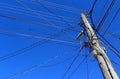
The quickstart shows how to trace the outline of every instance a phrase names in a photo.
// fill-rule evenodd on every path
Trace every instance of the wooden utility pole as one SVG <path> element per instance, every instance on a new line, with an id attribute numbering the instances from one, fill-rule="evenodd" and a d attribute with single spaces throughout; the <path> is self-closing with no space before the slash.
<path id="1" fill-rule="evenodd" d="M 90 42 L 90 46 L 92 49 L 92 53 L 93 55 L 97 60 L 99 64 L 99 66 L 102 72 L 104 79 L 119 79 L 113 67 L 112 66 L 112 65 L 109 59 L 106 54 L 105 49 L 101 46 L 97 37 L 93 29 L 87 19 L 85 15 L 82 13 L 81 16 L 81 18 L 84 24 L 84 27 L 86 31 Z"/>

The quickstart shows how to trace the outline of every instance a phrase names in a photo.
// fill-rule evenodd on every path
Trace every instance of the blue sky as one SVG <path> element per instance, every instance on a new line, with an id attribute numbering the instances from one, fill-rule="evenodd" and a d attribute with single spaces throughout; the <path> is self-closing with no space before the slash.
<path id="1" fill-rule="evenodd" d="M 1 1 L 0 6 L 0 71 L 0 79 L 62 79 L 62 77 L 65 72 L 69 66 L 73 59 L 79 51 L 82 43 L 84 42 L 88 39 L 85 35 L 80 42 L 76 40 L 76 36 L 81 32 L 82 28 L 78 25 L 81 20 L 80 15 L 82 12 L 87 13 L 91 8 L 93 4 L 94 0 L 39 0 L 0 0 Z M 103 79 L 102 75 L 97 62 L 93 57 L 91 54 L 88 57 L 80 66 L 78 70 L 70 77 L 70 76 L 71 74 L 79 64 L 83 61 L 87 54 L 92 52 L 87 47 L 82 50 L 81 54 L 74 63 L 70 70 L 67 74 L 64 79 L 69 79 L 67 78 L 74 79 L 89 79 Z M 120 50 L 120 40 L 115 38 L 114 38 L 110 35 L 111 33 L 117 35 L 118 38 L 120 34 L 119 19 L 120 13 L 118 13 L 117 16 L 112 23 L 108 31 L 104 36 L 116 49 Z M 97 26 L 106 11 L 112 0 L 98 0 L 93 11 L 93 19 L 96 26 Z M 102 35 L 103 34 L 105 29 L 107 28 L 120 6 L 119 5 L 120 1 L 116 0 L 114 7 L 111 10 L 108 15 L 108 16 L 99 31 Z M 120 58 L 119 58 L 111 51 L 105 46 L 103 45 L 106 49 L 109 58 L 117 62 L 118 63 L 120 63 Z M 120 68 L 118 65 L 112 64 L 115 69 L 119 77 L 120 77 Z M 74 27 L 72 28 L 69 27 Z"/>

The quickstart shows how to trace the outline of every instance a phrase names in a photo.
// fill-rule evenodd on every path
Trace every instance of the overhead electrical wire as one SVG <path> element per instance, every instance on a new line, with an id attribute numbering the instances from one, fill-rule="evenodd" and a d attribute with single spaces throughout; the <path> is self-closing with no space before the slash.
<path id="1" fill-rule="evenodd" d="M 97 22 L 99 23 L 100 18 L 103 13 L 105 9 L 105 7 L 108 2 L 108 0 L 106 0 L 103 6 L 102 10 L 99 14 L 97 18 L 94 23 L 98 23 Z"/>
<path id="2" fill-rule="evenodd" d="M 37 0 L 37 1 L 39 1 L 44 4 L 52 8 L 55 8 L 65 11 L 77 14 L 79 14 L 81 11 L 82 10 L 71 7 L 68 7 L 68 6 L 55 3 L 46 1 L 44 0 Z M 37 3 L 36 0 L 31 1 L 28 2 L 31 2 Z"/>
<path id="3" fill-rule="evenodd" d="M 0 13 L 0 17 L 8 18 L 8 19 L 16 20 L 24 23 L 23 23 L 32 24 L 32 25 L 38 24 L 38 25 L 50 26 L 48 23 L 44 23 L 43 21 L 39 20 L 39 21 L 33 21 L 29 19 L 20 18 L 21 17 L 13 16 L 13 15 L 2 14 L 2 13 Z M 53 20 L 61 23 L 64 23 L 56 20 Z M 51 25 L 51 27 L 55 27 Z M 75 30 L 72 30 L 72 31 L 75 31 Z M 70 30 L 71 30 L 71 29 Z"/>
<path id="4" fill-rule="evenodd" d="M 120 52 L 108 41 L 99 32 L 97 32 L 99 36 L 101 37 L 101 38 L 99 38 L 117 57 L 120 58 Z M 101 39 L 102 38 L 102 39 Z"/>
<path id="5" fill-rule="evenodd" d="M 24 13 L 26 14 L 24 15 L 28 15 L 30 14 L 23 9 L 20 9 L 20 10 L 17 8 L 16 7 L 12 8 L 13 7 L 8 7 L 8 8 L 9 9 L 5 9 L 5 11 L 8 10 L 10 9 L 9 8 L 11 9 L 11 8 L 14 9 L 15 9 L 23 13 Z M 56 19 L 50 19 L 54 21 L 61 22 L 62 23 L 62 21 L 60 21 L 58 17 L 52 17 L 54 16 L 51 17 L 52 14 L 50 14 L 47 16 L 42 13 L 42 15 L 49 18 L 49 17 L 54 18 Z M 73 21 L 70 21 L 73 19 L 69 20 L 65 19 L 68 21 L 66 22 L 73 23 Z M 30 16 L 38 18 L 41 18 L 36 16 L 34 16 L 36 15 L 30 15 Z M 64 18 L 62 16 L 59 17 Z M 0 8 L 0 9 L 4 9 L 3 8 Z M 14 11 L 15 13 L 17 12 L 15 11 Z M 11 10 L 11 12 L 12 11 L 14 10 Z M 27 13 L 25 13 L 25 12 L 26 12 Z M 6 16 L 7 16 L 7 15 L 6 14 Z"/>
<path id="6" fill-rule="evenodd" d="M 113 17 L 113 19 L 111 21 L 103 34 L 104 36 L 105 34 L 109 29 L 115 19 L 119 13 L 120 12 L 120 8 L 119 8 Z"/>
<path id="7" fill-rule="evenodd" d="M 75 48 L 73 49 L 68 52 L 64 52 L 63 54 L 54 56 L 46 60 L 39 64 L 33 66 L 22 71 L 9 76 L 3 79 L 12 79 L 19 76 L 23 75 L 34 70 L 38 68 L 43 67 L 47 64 L 57 59 L 70 54 L 71 53 L 73 53 L 73 51 L 74 51 L 79 48 Z"/>
<path id="8" fill-rule="evenodd" d="M 22 53 L 26 52 L 26 51 L 35 47 L 38 45 L 37 43 L 39 42 L 36 43 L 34 44 L 30 46 L 30 49 L 28 46 L 26 50 L 26 48 L 21 49 L 24 51 L 18 53 L 18 51 L 22 51 L 20 50 L 18 50 L 17 53 L 13 53 L 6 56 L 3 56 L 5 57 L 1 60 L 3 60 L 10 57 L 10 58 Z M 36 44 L 37 44 L 36 46 L 35 44 Z"/>
<path id="9" fill-rule="evenodd" d="M 2 17 L 10 19 L 19 21 L 30 24 L 36 24 L 49 25 L 47 24 L 41 23 L 39 20 L 39 22 L 27 20 L 28 19 L 23 19 L 15 16 L 3 14 L 0 13 L 0 17 Z"/>
<path id="10" fill-rule="evenodd" d="M 103 17 L 99 23 L 96 29 L 99 31 L 99 30 L 102 26 L 106 19 L 109 13 L 113 7 L 116 1 L 117 0 L 112 0 L 112 3 L 111 1 L 110 5 L 105 13 Z"/>
<path id="11" fill-rule="evenodd" d="M 107 35 L 113 38 L 118 40 L 119 43 L 120 41 L 119 42 L 120 39 L 119 35 L 118 35 L 115 33 L 109 32 L 111 31 L 106 31 L 106 33 Z M 101 30 L 104 34 L 105 31 L 106 30 L 102 29 Z"/>
<path id="12" fill-rule="evenodd" d="M 31 17 L 41 18 L 39 17 L 38 17 L 31 12 L 30 11 L 26 11 L 26 9 L 24 8 L 22 8 L 15 6 L 12 5 L 12 6 L 8 4 L 2 3 L 0 3 L 0 10 L 10 11 L 11 9 L 11 11 L 16 10 L 13 12 L 18 13 L 20 13 L 26 15 L 33 16 Z M 45 11 L 33 10 L 36 11 L 38 13 L 39 13 L 44 16 L 53 18 L 58 19 L 57 17 L 54 17 L 54 15 L 44 12 Z M 60 16 L 60 17 L 64 17 L 66 20 L 70 21 L 74 21 L 75 19 L 76 18 L 72 18 L 64 16 Z"/>
<path id="13" fill-rule="evenodd" d="M 107 31 L 106 34 L 120 41 L 120 36 L 114 33 L 111 33 Z"/>
<path id="14" fill-rule="evenodd" d="M 7 15 L 2 15 L 0 16 L 8 17 Z M 47 23 L 44 25 L 50 25 L 50 22 L 49 24 Z M 34 22 L 32 23 L 36 23 L 38 22 Z M 41 15 L 40 12 L 39 14 Z M 60 17 L 62 18 L 61 15 Z M 70 30 L 72 30 L 71 28 Z M 73 31 L 75 31 L 74 29 Z M 34 9 L 34 11 L 35 11 L 35 10 Z M 36 11 L 36 13 L 37 13 L 37 12 Z M 27 13 L 26 12 L 26 14 L 27 14 Z M 9 18 L 10 18 L 11 17 L 9 17 Z M 44 19 L 45 19 L 45 18 L 44 17 Z M 51 24 L 51 26 L 52 26 L 52 25 Z M 53 27 L 54 27 L 54 26 L 53 25 Z"/>
<path id="15" fill-rule="evenodd" d="M 50 25 L 50 26 L 54 25 L 52 26 L 58 29 L 62 29 L 61 28 L 49 22 L 48 22 Z M 31 12 L 31 9 L 33 13 L 34 11 L 32 9 L 28 8 L 28 12 L 30 10 Z M 23 5 L 26 9 L 27 7 L 20 2 L 22 6 Z M 68 33 L 66 34 L 70 36 L 68 37 L 73 37 L 69 34 Z M 43 17 L 44 21 L 45 20 L 47 19 Z M 63 31 L 65 32 L 64 29 Z M 37 15 L 39 15 L 38 13 Z M 35 14 L 36 14 L 36 13 L 35 12 Z"/>
<path id="16" fill-rule="evenodd" d="M 93 4 L 91 10 L 90 8 L 89 14 L 92 16 L 93 11 L 97 2 L 97 0 L 95 0 Z"/>
<path id="17" fill-rule="evenodd" d="M 45 43 L 45 42 L 50 40 L 51 39 L 55 40 L 52 38 L 55 38 L 59 36 L 64 32 L 61 31 L 56 34 L 50 35 L 50 37 L 46 38 L 43 39 L 32 44 L 28 46 L 14 52 L 8 54 L 4 56 L 0 57 L 0 62 L 5 60 L 16 56 L 24 53 L 42 44 Z M 23 35 L 22 33 L 22 36 L 27 36 L 27 35 Z M 30 35 L 28 35 L 28 36 L 29 36 Z"/>
<path id="18" fill-rule="evenodd" d="M 13 35 L 13 36 L 18 36 L 18 37 L 25 37 L 25 36 L 22 36 L 22 34 L 26 34 L 21 32 L 17 32 L 22 29 L 21 28 L 16 28 L 15 30 L 17 30 L 13 32 L 13 31 L 9 31 L 9 29 L 0 29 L 0 34 L 3 34 L 3 35 L 8 35 L 8 36 L 11 35 L 12 36 Z M 38 30 L 37 29 L 34 29 L 29 27 L 28 28 L 25 28 L 28 32 L 35 32 L 37 35 L 34 36 L 39 36 L 39 35 L 49 36 L 53 34 L 47 33 L 42 31 L 38 29 Z M 28 34 L 28 35 L 32 35 L 32 34 Z M 19 35 L 19 33 L 21 34 Z M 26 37 L 27 39 L 28 37 Z M 32 38 L 31 36 L 30 38 Z M 18 33 L 18 35 L 17 34 Z M 22 28 L 23 29 L 23 28 Z"/>
<path id="19" fill-rule="evenodd" d="M 0 14 L 0 17 L 8 18 L 9 19 L 16 20 L 29 24 L 33 25 L 38 24 L 46 26 L 55 27 L 51 25 L 50 25 L 46 23 L 41 22 L 43 21 L 40 22 L 36 21 L 32 21 L 25 19 L 19 17 L 6 15 L 4 14 Z M 79 32 L 79 31 L 74 29 L 75 27 L 74 26 L 70 26 L 68 29 L 72 31 Z M 41 25 L 40 27 L 42 27 Z"/>
<path id="20" fill-rule="evenodd" d="M 30 11 L 39 16 L 49 24 L 53 26 L 52 27 L 56 28 L 57 29 L 62 29 L 62 28 L 48 21 L 48 19 L 43 16 L 32 9 L 23 4 L 20 0 L 16 0 L 17 4 L 18 3 L 25 8 L 26 8 L 26 10 Z M 70 36 L 72 35 L 66 32 L 67 31 L 62 30 L 66 35 L 73 39 L 74 39 L 73 36 Z"/>
<path id="21" fill-rule="evenodd" d="M 104 9 L 106 5 L 107 5 L 108 1 L 109 0 L 105 0 L 105 3 L 103 7 Z"/>
<path id="22" fill-rule="evenodd" d="M 119 34 L 118 36 L 116 33 L 111 33 L 113 32 L 106 31 L 106 34 L 111 37 L 118 40 L 118 41 L 115 42 L 120 42 L 119 40 L 120 40 Z M 102 30 L 103 34 L 105 31 L 103 28 Z M 118 31 L 118 33 L 119 33 L 119 32 Z"/>
<path id="23" fill-rule="evenodd" d="M 58 18 L 62 21 L 68 26 L 71 26 L 76 27 L 72 25 L 68 22 L 62 17 L 58 15 L 52 11 L 46 6 L 43 4 L 38 0 L 37 3 L 38 3 L 46 10 L 50 13 L 54 15 L 54 16 Z M 73 29 L 75 28 L 71 28 L 71 30 Z"/>
<path id="24" fill-rule="evenodd" d="M 9 15 L 8 14 L 3 14 L 2 12 L 0 15 L 1 15 L 1 17 L 6 17 L 6 18 L 10 18 L 15 20 L 16 19 L 16 20 L 19 20 L 23 22 L 28 22 L 28 20 L 27 19 L 23 19 L 19 17 L 19 18 L 17 16 Z M 34 22 L 33 20 L 32 22 L 29 22 L 34 24 L 42 24 L 42 25 L 46 25 L 49 26 L 51 24 L 45 23 L 40 20 L 40 21 L 36 21 Z M 51 19 L 51 21 L 53 21 L 53 22 L 65 23 L 63 21 L 60 21 L 58 17 L 54 17 L 58 19 L 55 19 L 53 18 L 52 20 L 50 17 L 49 19 Z M 70 19 L 69 21 L 68 20 L 65 20 L 68 21 L 70 24 L 74 24 L 74 22 L 71 21 Z M 32 17 L 40 18 L 41 19 L 40 17 L 37 17 L 38 16 L 32 15 Z M 28 13 L 22 13 L 26 15 L 26 14 L 29 15 Z M 48 15 L 47 17 L 51 16 L 52 14 Z M 9 10 L 9 9 L 4 9 L 4 10 Z M 10 11 L 17 12 L 12 10 Z M 3 8 L 0 8 L 0 9 L 3 9 Z M 40 13 L 42 15 L 44 16 L 44 15 Z M 11 8 L 10 6 L 9 8 Z M 23 12 L 25 12 L 25 10 Z M 62 17 L 61 15 L 60 17 Z M 71 28 L 70 30 L 72 30 Z M 18 9 L 17 10 L 18 10 Z M 31 16 L 31 15 L 30 15 Z M 46 16 L 45 17 L 46 17 Z M 52 26 L 52 25 L 51 26 Z"/>
<path id="25" fill-rule="evenodd" d="M 23 33 L 13 32 L 5 32 L 5 34 L 10 35 L 14 35 L 24 37 L 38 39 L 47 40 L 56 42 L 65 43 L 71 46 L 72 45 L 77 45 L 77 43 L 75 43 L 68 41 L 63 40 L 53 39 L 48 37 L 44 37 L 39 35 L 39 36 L 27 34 Z M 0 32 L 1 34 L 1 30 Z M 3 32 L 3 34 L 4 34 L 4 33 Z"/>
<path id="26" fill-rule="evenodd" d="M 90 18 L 93 25 L 93 27 L 94 25 L 95 27 L 94 22 L 92 17 L 93 11 L 97 2 L 97 0 L 95 0 L 92 6 L 92 7 L 89 12 Z"/>
<path id="27" fill-rule="evenodd" d="M 51 11 L 48 7 L 41 3 L 42 2 L 37 1 L 37 3 L 38 3 L 46 10 L 50 13 L 54 15 L 56 15 L 54 16 L 58 18 L 69 26 L 72 26 L 65 20 L 64 19 L 64 18 Z"/>
<path id="28" fill-rule="evenodd" d="M 37 24 L 49 26 L 53 27 L 55 27 L 46 23 L 40 22 L 36 21 L 38 22 L 34 21 L 32 21 L 25 19 L 19 17 L 13 16 L 2 14 L 0 12 L 0 17 L 8 18 L 9 19 L 16 20 L 26 23 L 34 25 Z M 77 32 L 79 31 L 72 28 L 76 28 L 74 26 L 70 26 L 69 30 Z"/>
<path id="29" fill-rule="evenodd" d="M 53 64 L 43 66 L 41 66 L 46 68 L 47 67 L 53 67 L 64 63 L 74 58 L 76 55 L 75 55 L 73 56 L 72 56 L 64 60 Z"/>
<path id="30" fill-rule="evenodd" d="M 17 17 L 9 16 L 0 14 L 1 17 L 9 18 L 10 19 L 17 20 L 27 23 L 31 24 L 35 24 L 37 23 L 29 22 L 29 20 L 25 20 Z M 65 31 L 69 30 L 71 28 L 75 28 L 73 27 L 67 27 L 69 28 L 65 29 Z M 30 30 L 32 30 L 31 28 Z M 46 34 L 45 32 L 44 34 Z M 46 23 L 46 25 L 47 25 L 47 24 Z M 35 29 L 35 31 L 36 31 L 36 30 Z M 40 33 L 40 30 L 39 31 Z M 75 31 L 75 30 L 74 29 L 74 31 Z M 47 35 L 48 35 L 48 34 L 47 33 Z"/>
<path id="31" fill-rule="evenodd" d="M 76 60 L 80 55 L 81 51 L 83 50 L 84 46 L 82 46 L 79 51 L 70 64 L 65 72 L 61 78 L 62 79 L 64 79 L 67 74 L 73 65 Z"/>
<path id="32" fill-rule="evenodd" d="M 30 50 L 38 46 L 40 46 L 38 45 L 45 43 L 43 42 L 47 40 L 44 40 L 36 42 L 31 45 L 28 46 L 16 51 L 8 54 L 0 57 L 0 62 L 4 61 L 5 60 L 9 59 L 18 55 L 25 53 Z"/>
<path id="33" fill-rule="evenodd" d="M 39 22 L 31 22 L 28 20 L 16 17 L 6 15 L 0 14 L 1 17 L 3 17 L 11 19 L 20 21 L 30 24 L 35 24 Z M 74 27 L 70 27 L 65 30 L 67 30 L 71 28 L 75 28 Z M 43 24 L 41 25 L 45 25 L 49 26 L 49 24 Z M 32 29 L 31 28 L 31 30 L 32 30 Z M 40 30 L 39 29 L 39 31 L 40 31 Z M 74 29 L 74 31 L 75 31 L 75 30 Z"/>
<path id="34" fill-rule="evenodd" d="M 75 71 L 71 71 L 73 72 L 69 75 L 68 79 L 72 79 L 71 78 L 76 72 L 79 68 L 84 62 L 87 58 L 86 57 L 87 57 L 91 54 L 90 53 L 80 62 L 74 70 Z"/>
<path id="35" fill-rule="evenodd" d="M 12 56 L 18 55 L 19 54 L 15 54 L 15 52 Z M 20 54 L 21 54 L 21 53 L 20 52 Z M 11 58 L 11 55 L 10 56 Z"/>

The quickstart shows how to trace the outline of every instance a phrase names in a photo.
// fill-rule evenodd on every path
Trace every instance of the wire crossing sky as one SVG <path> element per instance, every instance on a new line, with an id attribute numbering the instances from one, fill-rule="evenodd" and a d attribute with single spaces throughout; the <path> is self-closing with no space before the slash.
<path id="1" fill-rule="evenodd" d="M 103 77 L 96 59 L 95 60 L 91 53 L 92 50 L 85 43 L 89 41 L 86 33 L 81 40 L 76 40 L 77 35 L 83 30 L 83 24 L 80 17 L 80 14 L 83 13 L 86 15 L 89 21 L 97 35 L 99 39 L 100 43 L 105 49 L 107 54 L 110 59 L 113 66 L 119 77 L 120 77 L 120 26 L 120 11 L 120 0 L 9 0 L 1 0 L 0 5 L 0 71 L 0 79 L 103 79 Z"/>

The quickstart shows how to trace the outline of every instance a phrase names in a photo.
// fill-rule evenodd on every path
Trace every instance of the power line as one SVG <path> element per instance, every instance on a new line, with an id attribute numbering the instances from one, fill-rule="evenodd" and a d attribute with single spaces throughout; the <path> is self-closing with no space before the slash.
<path id="1" fill-rule="evenodd" d="M 93 11 L 97 2 L 97 0 L 95 0 L 90 11 L 89 12 L 90 15 L 92 16 Z"/>
<path id="2" fill-rule="evenodd" d="M 105 3 L 103 7 L 104 9 L 106 5 L 107 5 L 108 1 L 109 0 L 105 0 Z"/>
<path id="3" fill-rule="evenodd" d="M 18 17 L 17 16 L 9 15 L 4 14 L 0 13 L 0 17 L 2 17 L 10 19 L 15 20 L 26 23 L 31 24 L 33 25 L 38 24 L 46 26 L 55 27 L 52 25 L 47 24 L 49 23 L 44 23 L 44 22 L 40 20 L 38 21 L 32 21 Z M 62 23 L 64 22 L 60 21 L 62 22 L 56 20 L 55 21 Z M 70 29 L 70 30 L 75 31 L 75 30 Z"/>
<path id="4" fill-rule="evenodd" d="M 107 31 L 106 34 L 107 34 L 112 37 L 118 40 L 120 40 L 120 39 L 119 35 L 113 34 L 115 33 L 111 33 Z"/>
<path id="5" fill-rule="evenodd" d="M 58 18 L 66 24 L 68 25 L 66 26 L 73 26 L 62 17 L 53 12 L 47 7 L 43 4 L 41 3 L 43 2 L 37 1 L 37 3 L 38 3 L 46 10 L 50 13 L 54 15 L 54 16 Z M 74 28 L 70 28 L 70 30 L 74 30 Z M 73 27 L 75 27 L 74 25 Z"/>
<path id="6" fill-rule="evenodd" d="M 115 54 L 118 58 L 120 58 L 120 52 L 108 41 L 99 32 L 97 32 L 99 36 L 101 37 L 101 38 L 99 38 L 113 53 L 115 53 Z M 102 39 L 101 39 L 102 38 Z M 104 41 L 103 41 L 104 40 Z"/>
<path id="7" fill-rule="evenodd" d="M 87 58 L 86 57 L 87 57 L 91 54 L 90 53 L 82 60 L 74 70 L 69 76 L 68 79 L 72 79 L 71 78 L 79 68 Z"/>
<path id="8" fill-rule="evenodd" d="M 90 11 L 92 12 L 89 12 L 91 21 L 94 28 L 95 28 L 95 25 L 92 17 L 92 13 L 97 2 L 98 1 L 94 2 L 94 4 L 91 9 Z M 107 3 L 109 1 L 107 0 L 106 1 L 101 12 L 98 17 L 96 21 L 95 20 L 95 24 L 100 18 L 103 12 L 103 8 L 104 10 Z"/>
<path id="9" fill-rule="evenodd" d="M 79 48 L 74 48 L 76 49 L 73 49 L 68 52 L 64 52 L 63 54 L 54 56 L 50 58 L 45 61 L 44 61 L 41 63 L 33 66 L 29 68 L 15 74 L 9 76 L 3 79 L 11 79 L 16 77 L 19 76 L 23 75 L 36 69 L 40 67 L 44 67 L 44 65 L 49 63 L 57 59 L 70 54 L 71 53 L 73 53 L 73 51 L 74 51 Z"/>
<path id="10" fill-rule="evenodd" d="M 97 0 L 95 0 L 90 11 L 89 12 L 91 21 L 93 25 L 93 27 L 94 25 L 95 27 L 94 22 L 92 17 L 93 11 L 97 2 Z"/>
<path id="11" fill-rule="evenodd" d="M 119 40 L 120 40 L 120 38 L 119 35 L 116 34 L 117 32 L 116 33 L 112 33 L 112 32 L 106 31 L 106 33 L 109 36 L 119 41 L 118 42 L 120 42 Z M 103 29 L 100 31 L 105 32 L 105 30 Z M 119 32 L 118 33 L 119 33 Z"/>
<path id="12" fill-rule="evenodd" d="M 74 58 L 65 72 L 61 78 L 62 79 L 64 79 L 67 74 L 76 60 L 80 55 L 81 52 L 84 47 L 83 45 L 80 49 L 80 50 L 76 56 Z"/>
<path id="13" fill-rule="evenodd" d="M 38 16 L 39 16 L 49 24 L 53 26 L 54 28 L 61 29 L 61 28 L 52 23 L 48 21 L 48 19 L 43 16 L 35 11 L 35 10 L 32 9 L 23 4 L 20 0 L 16 0 L 16 2 L 23 6 L 26 10 L 30 11 Z"/>
<path id="14" fill-rule="evenodd" d="M 111 33 L 113 32 L 106 31 L 106 33 L 107 35 L 113 38 L 118 40 L 119 43 L 120 41 L 119 42 L 120 39 L 119 35 L 115 34 L 117 33 Z M 106 30 L 102 29 L 101 30 L 104 34 L 105 31 Z"/>
<path id="15" fill-rule="evenodd" d="M 24 53 L 42 44 L 45 43 L 45 42 L 50 40 L 51 39 L 55 38 L 59 36 L 64 32 L 62 31 L 61 31 L 56 34 L 51 35 L 48 40 L 47 38 L 36 42 L 28 46 L 14 52 L 8 54 L 4 56 L 0 57 L 0 62 L 10 58 Z M 67 28 L 66 27 L 66 29 L 67 29 Z M 61 34 L 61 32 L 62 32 L 62 33 Z M 25 36 L 25 35 L 24 34 L 24 36 Z"/>
<path id="16" fill-rule="evenodd" d="M 114 5 L 116 0 L 112 0 L 111 4 L 110 5 L 105 13 L 103 17 L 99 23 L 96 29 L 99 30 L 102 26 L 106 19 L 109 13 Z"/>
<path id="17" fill-rule="evenodd" d="M 47 7 L 43 4 L 41 2 L 37 1 L 40 5 L 50 13 L 54 15 L 55 15 L 55 17 L 59 18 L 61 20 L 69 26 L 71 26 L 68 22 L 64 20 L 64 18 L 51 11 L 51 10 L 47 8 L 49 7 Z"/>
<path id="18" fill-rule="evenodd" d="M 46 1 L 44 0 L 36 0 L 52 8 L 56 8 L 61 10 L 73 13 L 78 14 L 82 11 L 80 10 L 72 7 L 68 7 L 68 6 L 55 3 Z M 35 1 L 31 1 L 32 2 L 38 3 Z M 29 2 L 30 2 L 30 1 L 29 1 Z"/>
<path id="19" fill-rule="evenodd" d="M 78 43 L 74 43 L 69 41 L 62 40 L 54 39 L 48 37 L 38 36 L 27 34 L 14 32 L 9 32 L 1 33 L 1 30 L 0 32 L 1 34 L 14 35 L 24 37 L 38 39 L 47 40 L 56 42 L 65 43 L 69 45 L 73 45 L 74 46 L 76 44 Z"/>
<path id="20" fill-rule="evenodd" d="M 27 21 L 27 22 L 31 20 L 28 20 L 28 19 L 22 19 L 23 18 L 17 17 L 17 16 L 9 15 L 9 14 L 3 14 L 3 13 L 0 13 L 0 15 L 1 17 L 7 17 L 7 18 L 9 17 L 10 18 L 14 19 L 14 20 L 20 20 L 21 21 L 21 20 L 24 20 L 22 22 L 26 22 Z M 60 23 L 63 24 L 64 22 L 60 20 L 59 20 L 59 18 L 54 18 L 54 17 L 45 16 L 46 17 L 52 21 L 54 22 Z M 43 22 L 40 17 L 36 17 L 36 20 L 38 18 L 39 19 L 39 21 L 31 21 L 31 23 L 33 23 L 33 24 L 44 24 L 45 25 L 45 24 L 48 25 L 49 25 Z M 74 24 L 75 22 L 72 21 L 70 20 L 68 21 L 67 19 L 67 22 L 69 22 L 71 25 Z M 33 16 L 34 18 L 35 16 Z M 25 15 L 26 15 L 26 14 Z M 28 15 L 28 14 L 27 14 Z M 44 15 L 43 15 L 44 16 Z"/>
<path id="21" fill-rule="evenodd" d="M 103 6 L 102 10 L 99 14 L 96 20 L 95 21 L 96 24 L 98 22 L 99 24 L 98 20 L 100 20 L 100 18 L 103 13 L 105 9 L 105 7 L 108 2 L 108 0 L 106 0 L 104 5 Z"/>
<path id="22" fill-rule="evenodd" d="M 62 61 L 58 62 L 54 64 L 46 65 L 41 67 L 51 67 L 59 65 L 64 63 L 72 59 L 76 56 L 76 54 Z"/>
<path id="23" fill-rule="evenodd" d="M 0 17 L 9 18 L 7 19 L 17 20 L 25 23 L 32 24 L 32 25 L 39 24 L 48 26 L 52 27 L 52 25 L 47 24 L 47 23 L 40 22 L 36 21 L 38 22 L 34 21 L 31 21 L 21 18 L 14 16 L 7 15 L 3 14 L 0 13 Z M 78 32 L 79 31 L 72 28 L 76 28 L 74 26 L 70 26 L 68 29 L 72 31 Z M 53 26 L 53 27 L 54 27 L 55 26 Z"/>
<path id="24" fill-rule="evenodd" d="M 32 12 L 39 16 L 40 15 L 33 10 L 27 7 L 23 4 L 20 2 L 16 0 L 18 2 L 27 9 L 27 10 Z M 42 19 L 46 20 L 49 25 L 55 27 L 53 28 L 61 29 L 61 28 L 50 22 L 48 22 L 46 18 L 42 17 Z M 65 30 L 61 30 L 64 32 L 70 37 L 73 39 L 74 39 L 71 35 L 65 32 Z"/>
<path id="25" fill-rule="evenodd" d="M 25 53 L 30 50 L 40 45 L 41 44 L 46 43 L 44 42 L 50 40 L 48 39 L 49 40 L 44 40 L 36 42 L 28 46 L 18 50 L 14 52 L 8 54 L 1 57 L 0 58 L 0 62 L 5 61 L 3 60 L 9 59 L 18 55 Z"/>
<path id="26" fill-rule="evenodd" d="M 20 8 L 16 6 L 13 6 L 12 4 L 12 6 L 8 4 L 2 3 L 0 3 L 0 7 L 2 7 L 0 9 L 2 10 L 9 11 L 10 10 L 14 12 L 17 13 L 19 12 L 21 14 L 28 15 L 34 17 L 39 18 L 41 17 L 38 17 L 31 12 L 30 11 L 26 11 L 26 9 L 24 8 Z M 54 18 L 58 20 L 58 18 L 56 17 L 54 17 L 54 15 L 47 13 L 43 11 L 33 10 L 40 14 L 46 17 Z M 62 17 L 63 17 L 70 22 L 71 21 L 75 21 L 75 18 L 72 18 L 64 16 L 59 16 Z M 15 11 L 13 11 L 13 10 L 14 10 Z"/>
<path id="27" fill-rule="evenodd" d="M 104 36 L 105 34 L 108 30 L 117 16 L 120 11 L 120 7 L 115 14 L 113 18 L 107 28 L 103 34 Z"/>
<path id="28" fill-rule="evenodd" d="M 44 17 L 43 16 L 32 9 L 23 4 L 20 0 L 16 0 L 17 4 L 18 3 L 25 8 L 26 8 L 26 10 L 30 11 L 39 16 L 49 24 L 53 26 L 53 27 L 57 29 L 61 29 L 62 28 L 48 21 L 48 19 Z M 66 31 L 62 30 L 65 34 L 67 34 L 70 38 L 75 39 L 70 35 L 72 34 L 68 34 Z"/>
<path id="29" fill-rule="evenodd" d="M 16 53 L 18 54 L 14 53 L 11 55 L 10 53 L 7 57 L 4 57 L 5 59 L 9 57 L 8 56 L 10 57 L 13 56 L 12 57 L 22 53 L 23 52 L 19 53 Z M 33 10 L 32 12 L 34 12 Z M 30 10 L 31 10 L 31 9 L 30 8 Z M 63 30 L 62 29 L 62 31 L 63 31 Z M 36 47 L 36 46 L 35 45 L 35 47 Z M 30 47 L 30 49 L 31 49 L 31 48 Z"/>

